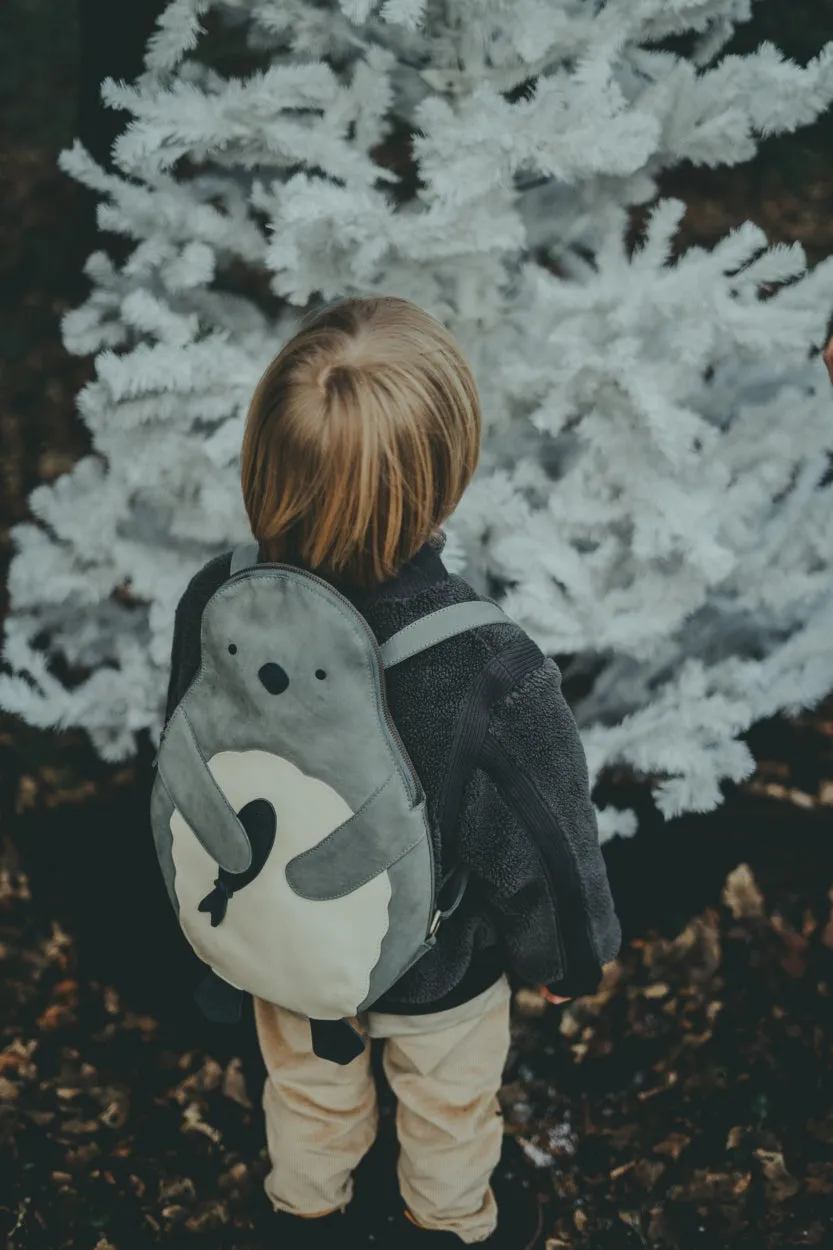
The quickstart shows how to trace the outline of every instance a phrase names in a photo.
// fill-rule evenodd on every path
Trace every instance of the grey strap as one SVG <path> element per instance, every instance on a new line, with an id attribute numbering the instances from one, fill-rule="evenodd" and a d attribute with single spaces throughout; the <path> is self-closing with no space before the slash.
<path id="1" fill-rule="evenodd" d="M 516 625 L 496 603 L 490 600 L 476 600 L 455 604 L 439 609 L 420 618 L 399 631 L 381 645 L 382 659 L 386 670 L 406 659 L 446 639 L 480 625 L 493 624 Z"/>
<path id="2" fill-rule="evenodd" d="M 250 543 L 236 546 L 233 550 L 230 569 L 230 576 L 238 572 L 242 569 L 258 563 L 259 547 L 258 543 Z"/>

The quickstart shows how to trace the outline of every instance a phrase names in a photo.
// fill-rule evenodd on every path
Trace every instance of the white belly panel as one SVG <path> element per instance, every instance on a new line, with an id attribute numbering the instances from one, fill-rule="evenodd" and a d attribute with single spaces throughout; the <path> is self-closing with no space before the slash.
<path id="1" fill-rule="evenodd" d="M 345 897 L 330 901 L 313 901 L 296 896 L 286 880 L 285 867 L 292 858 L 314 846 L 353 814 L 345 800 L 324 782 L 301 772 L 293 763 L 265 751 L 219 752 L 208 761 L 209 769 L 236 812 L 257 797 L 272 803 L 278 819 L 274 846 L 260 874 L 230 899 L 224 920 L 212 929 L 209 914 L 198 911 L 199 903 L 212 891 L 218 869 L 178 810 L 171 815 L 172 853 L 181 924 L 196 953 L 229 983 L 266 1000 L 313 1018 L 332 1019 L 353 1015 L 368 993 L 371 972 L 378 960 L 387 929 L 391 879 L 385 871 Z"/>

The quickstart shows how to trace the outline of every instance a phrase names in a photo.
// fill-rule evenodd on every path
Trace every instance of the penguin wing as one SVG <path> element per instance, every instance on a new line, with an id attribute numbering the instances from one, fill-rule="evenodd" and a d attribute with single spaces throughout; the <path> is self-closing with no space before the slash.
<path id="1" fill-rule="evenodd" d="M 157 761 L 157 770 L 176 807 L 210 856 L 227 872 L 237 874 L 246 872 L 252 864 L 252 848 L 247 833 L 209 769 L 200 751 L 189 722 L 182 708 L 178 707 L 168 723 Z"/>
<path id="2" fill-rule="evenodd" d="M 353 892 L 390 867 L 416 846 L 425 835 L 423 812 L 425 799 L 415 808 L 403 810 L 402 789 L 390 784 L 399 775 L 394 771 L 357 811 L 316 845 L 288 861 L 285 871 L 287 881 L 294 892 L 302 897 L 317 901 L 332 900 Z M 380 830 L 384 830 L 384 839 L 380 838 Z"/>

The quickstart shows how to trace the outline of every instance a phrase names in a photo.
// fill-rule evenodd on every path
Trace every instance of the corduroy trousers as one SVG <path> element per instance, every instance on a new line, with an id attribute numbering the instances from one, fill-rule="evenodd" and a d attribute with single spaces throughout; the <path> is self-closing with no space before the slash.
<path id="1" fill-rule="evenodd" d="M 470 1245 L 486 1239 L 497 1225 L 497 1208 L 489 1180 L 500 1158 L 503 1123 L 498 1097 L 510 1042 L 510 988 L 505 976 L 484 993 L 452 1010 L 425 1015 L 400 1016 L 370 1012 L 353 1021 L 368 1037 L 384 1039 L 383 1068 L 397 1101 L 398 1175 L 401 1195 L 413 1219 L 423 1227 L 453 1232 Z M 370 1062 L 370 1048 L 345 1067 L 319 1058 L 312 1050 L 309 1022 L 303 1017 L 256 999 L 255 1020 L 268 1075 L 263 1098 L 271 1169 L 264 1187 L 275 1209 L 303 1216 L 323 1215 L 348 1204 L 353 1192 L 352 1174 L 375 1140 L 378 1123 L 377 1095 Z"/>

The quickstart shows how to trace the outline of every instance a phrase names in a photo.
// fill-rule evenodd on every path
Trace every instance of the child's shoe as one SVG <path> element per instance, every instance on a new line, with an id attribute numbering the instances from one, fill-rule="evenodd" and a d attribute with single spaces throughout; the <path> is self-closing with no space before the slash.
<path id="1" fill-rule="evenodd" d="M 543 1228 L 543 1209 L 537 1196 L 518 1186 L 502 1189 L 498 1194 L 499 1220 L 496 1230 L 485 1240 L 474 1244 L 478 1250 L 539 1250 Z M 458 1235 L 452 1232 L 425 1229 L 415 1224 L 412 1217 L 407 1212 L 402 1222 L 402 1235 L 396 1240 L 397 1250 L 461 1250 L 466 1245 Z"/>
<path id="2" fill-rule="evenodd" d="M 327 1250 L 349 1244 L 347 1240 L 349 1216 L 347 1207 L 323 1216 L 312 1218 L 305 1218 L 280 1211 L 274 1213 L 272 1227 L 274 1231 L 273 1250 Z"/>

